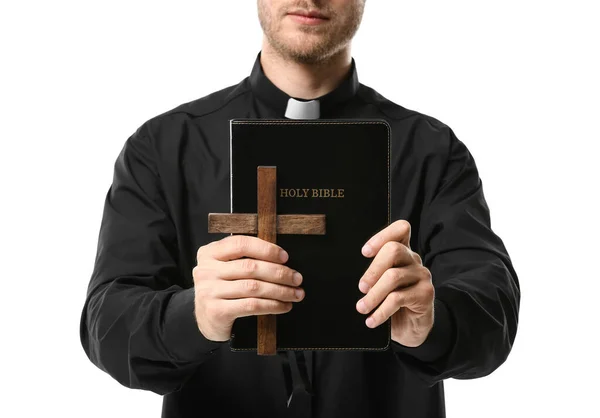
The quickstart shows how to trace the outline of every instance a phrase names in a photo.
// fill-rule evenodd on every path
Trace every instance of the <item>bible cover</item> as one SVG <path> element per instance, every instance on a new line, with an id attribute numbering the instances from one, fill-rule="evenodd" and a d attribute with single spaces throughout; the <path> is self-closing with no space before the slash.
<path id="1" fill-rule="evenodd" d="M 277 244 L 288 252 L 289 258 L 285 264 L 303 275 L 302 287 L 305 291 L 305 298 L 299 302 L 294 302 L 291 312 L 276 315 L 277 327 L 277 350 L 385 350 L 389 347 L 391 319 L 374 329 L 365 326 L 366 315 L 356 311 L 356 303 L 362 296 L 357 284 L 373 259 L 362 256 L 361 249 L 368 239 L 390 223 L 390 178 L 391 128 L 385 120 L 364 119 L 306 120 L 276 119 L 231 119 L 230 126 L 231 213 L 257 213 L 257 166 L 277 166 L 277 214 L 326 214 L 326 235 L 277 235 Z M 232 329 L 231 346 L 232 351 L 257 349 L 257 316 L 236 318 Z"/>

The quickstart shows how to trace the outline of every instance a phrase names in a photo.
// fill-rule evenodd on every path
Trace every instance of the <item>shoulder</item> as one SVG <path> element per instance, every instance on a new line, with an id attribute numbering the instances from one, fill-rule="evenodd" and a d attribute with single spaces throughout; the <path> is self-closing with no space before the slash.
<path id="1" fill-rule="evenodd" d="M 230 107 L 234 106 L 246 96 L 250 92 L 247 77 L 235 85 L 231 85 L 194 100 L 180 104 L 148 119 L 138 128 L 137 132 L 143 132 L 155 141 L 160 141 L 160 138 L 168 137 L 173 138 L 175 134 L 179 134 L 183 130 L 187 129 L 189 123 L 193 122 L 195 124 L 209 123 L 215 117 L 222 117 L 223 113 L 226 113 Z"/>
<path id="2" fill-rule="evenodd" d="M 446 132 L 450 130 L 449 126 L 432 116 L 410 109 L 392 101 L 371 87 L 361 84 L 358 93 L 361 100 L 381 113 L 383 117 L 397 126 L 401 126 L 407 128 L 428 130 L 433 133 L 438 132 Z"/>
<path id="3" fill-rule="evenodd" d="M 165 112 L 154 117 L 154 119 L 159 119 L 174 115 L 185 115 L 191 118 L 202 118 L 202 117 L 218 111 L 222 109 L 249 92 L 247 78 L 237 84 L 229 86 L 205 96 L 179 105 Z"/>
<path id="4" fill-rule="evenodd" d="M 451 128 L 445 123 L 432 116 L 410 109 L 392 101 L 371 87 L 361 84 L 358 93 L 361 100 L 366 104 L 372 107 L 372 111 L 380 117 L 386 120 L 390 124 L 395 141 L 399 141 L 403 143 L 409 143 L 417 149 L 438 154 L 447 154 L 456 138 Z"/>

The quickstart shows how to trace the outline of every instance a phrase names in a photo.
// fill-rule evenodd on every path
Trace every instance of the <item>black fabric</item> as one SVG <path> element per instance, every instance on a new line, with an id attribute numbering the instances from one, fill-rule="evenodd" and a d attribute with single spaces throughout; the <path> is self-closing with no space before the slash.
<path id="1" fill-rule="evenodd" d="M 232 352 L 228 342 L 209 341 L 199 332 L 194 313 L 194 283 L 192 275 L 199 247 L 229 234 L 207 234 L 207 213 L 229 211 L 229 120 L 235 118 L 281 118 L 286 106 L 278 99 L 287 97 L 262 74 L 258 57 L 250 76 L 239 83 L 177 107 L 147 120 L 126 140 L 115 162 L 112 183 L 106 193 L 94 265 L 81 315 L 80 336 L 83 349 L 92 362 L 124 386 L 164 394 L 162 416 L 166 418 L 208 416 L 289 417 L 293 411 L 286 406 L 288 401 L 281 356 L 258 356 L 252 352 Z M 489 375 L 507 359 L 516 337 L 520 296 L 518 278 L 502 240 L 491 228 L 490 212 L 484 196 L 483 187 L 473 156 L 448 126 L 435 119 L 393 103 L 374 90 L 358 82 L 354 65 L 345 82 L 328 95 L 332 102 L 322 110 L 321 118 L 383 118 L 392 126 L 391 191 L 391 220 L 406 219 L 412 226 L 410 243 L 431 273 L 436 292 L 434 327 L 422 346 L 410 348 L 393 341 L 389 349 L 381 352 L 313 351 L 310 416 L 331 418 L 355 416 L 429 418 L 445 417 L 443 379 L 469 379 Z"/>
<path id="2" fill-rule="evenodd" d="M 277 352 L 281 356 L 286 386 L 287 400 L 286 405 L 298 414 L 306 414 L 310 414 L 313 392 L 311 380 L 312 371 L 311 360 L 312 356 L 305 357 L 305 351 L 296 351 L 289 350 Z M 310 354 L 313 352 L 306 352 Z"/>
<path id="3" fill-rule="evenodd" d="M 288 351 L 279 351 L 277 354 L 281 357 L 285 384 L 286 388 L 287 400 L 286 405 L 289 407 L 296 384 L 292 375 L 290 360 L 290 355 L 294 352 Z"/>

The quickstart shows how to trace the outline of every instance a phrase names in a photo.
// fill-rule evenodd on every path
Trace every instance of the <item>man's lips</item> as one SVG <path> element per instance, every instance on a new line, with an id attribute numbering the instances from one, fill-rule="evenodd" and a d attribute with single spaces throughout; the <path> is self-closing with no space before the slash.
<path id="1" fill-rule="evenodd" d="M 309 17 L 325 19 L 329 18 L 325 15 L 315 10 L 307 10 L 297 9 L 289 12 L 288 14 L 290 14 Z"/>
<path id="2" fill-rule="evenodd" d="M 299 23 L 308 24 L 319 24 L 324 22 L 329 19 L 320 13 L 316 12 L 298 11 L 292 11 L 287 14 L 294 20 Z"/>

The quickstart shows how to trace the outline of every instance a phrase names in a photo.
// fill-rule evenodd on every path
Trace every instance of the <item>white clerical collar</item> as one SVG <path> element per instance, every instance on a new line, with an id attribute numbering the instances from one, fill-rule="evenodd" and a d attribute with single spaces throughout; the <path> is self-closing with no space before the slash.
<path id="1" fill-rule="evenodd" d="M 301 101 L 293 98 L 289 98 L 286 109 L 285 113 L 285 117 L 291 119 L 318 119 L 320 116 L 320 104 L 319 100 Z"/>

